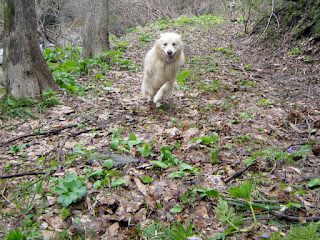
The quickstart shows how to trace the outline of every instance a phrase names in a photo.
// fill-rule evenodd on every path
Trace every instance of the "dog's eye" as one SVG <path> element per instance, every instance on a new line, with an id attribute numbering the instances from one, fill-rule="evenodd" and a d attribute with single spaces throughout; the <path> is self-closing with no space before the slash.
<path id="1" fill-rule="evenodd" d="M 174 46 L 176 46 L 176 43 L 171 44 Z"/>
<path id="2" fill-rule="evenodd" d="M 167 43 L 164 43 L 164 46 L 167 46 Z"/>

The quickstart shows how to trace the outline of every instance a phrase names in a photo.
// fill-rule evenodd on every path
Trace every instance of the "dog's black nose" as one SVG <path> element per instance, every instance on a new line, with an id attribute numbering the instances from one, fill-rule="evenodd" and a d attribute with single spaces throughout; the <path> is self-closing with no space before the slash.
<path id="1" fill-rule="evenodd" d="M 167 51 L 168 56 L 170 56 L 174 53 L 170 50 Z"/>

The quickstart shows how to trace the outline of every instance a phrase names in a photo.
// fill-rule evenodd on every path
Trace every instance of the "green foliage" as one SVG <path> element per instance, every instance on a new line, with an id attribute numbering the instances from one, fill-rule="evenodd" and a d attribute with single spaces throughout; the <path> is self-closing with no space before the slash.
<path id="1" fill-rule="evenodd" d="M 109 185 L 110 181 L 110 175 L 111 177 L 114 173 L 115 169 L 113 169 L 113 160 L 111 159 L 106 159 L 102 165 L 102 167 L 105 169 L 99 169 L 95 171 L 89 170 L 87 169 L 83 172 L 85 173 L 89 173 L 88 178 L 96 180 L 93 185 L 93 188 L 97 189 L 101 187 Z"/>
<path id="2" fill-rule="evenodd" d="M 219 138 L 218 134 L 217 134 L 213 132 L 211 135 L 207 136 L 203 136 L 199 139 L 196 138 L 192 139 L 192 141 L 199 144 L 203 144 L 208 146 L 213 145 L 217 143 Z"/>
<path id="3" fill-rule="evenodd" d="M 240 183 L 239 187 L 236 187 L 229 189 L 228 190 L 230 196 L 236 198 L 241 198 L 245 200 L 249 205 L 254 219 L 255 224 L 257 227 L 257 222 L 253 208 L 252 204 L 251 195 L 252 189 L 252 185 L 251 181 L 246 181 L 248 182 Z"/>
<path id="4" fill-rule="evenodd" d="M 282 240 L 280 239 L 287 240 L 298 240 L 296 239 L 303 240 L 316 240 L 320 239 L 320 230 L 319 225 L 318 225 L 314 223 L 310 223 L 305 226 L 299 227 L 291 227 L 290 230 L 285 237 L 281 237 L 280 232 L 273 234 L 267 239 L 272 240 Z"/>
<path id="5" fill-rule="evenodd" d="M 226 56 L 226 57 L 230 57 L 233 53 L 233 50 L 223 47 L 219 47 L 221 48 L 214 48 L 210 51 L 214 52 L 218 52 Z"/>
<path id="6" fill-rule="evenodd" d="M 312 149 L 311 145 L 303 145 L 302 147 L 301 145 L 299 150 L 295 150 L 289 149 L 287 151 L 283 151 L 281 148 L 271 147 L 262 150 L 256 151 L 251 154 L 250 160 L 248 159 L 247 161 L 252 163 L 260 158 L 262 160 L 274 160 L 279 161 L 284 160 L 285 162 L 289 162 L 294 163 L 294 159 L 299 158 L 305 158 L 310 150 Z"/>
<path id="7" fill-rule="evenodd" d="M 209 151 L 209 156 L 212 163 L 217 163 L 220 150 L 219 144 L 218 146 L 217 144 L 219 139 L 219 135 L 213 132 L 212 134 L 208 136 L 206 135 L 201 137 L 200 139 L 196 138 L 192 139 L 193 142 L 200 144 L 205 145 L 210 152 Z"/>
<path id="8" fill-rule="evenodd" d="M 145 177 L 141 178 L 141 182 L 146 183 L 144 184 L 151 183 L 153 181 L 152 177 L 148 176 L 143 176 Z"/>
<path id="9" fill-rule="evenodd" d="M 300 53 L 300 49 L 298 48 L 294 48 L 296 49 L 290 50 L 290 54 L 293 55 L 299 54 Z"/>
<path id="10" fill-rule="evenodd" d="M 214 208 L 218 215 L 217 214 L 217 219 L 227 226 L 227 228 L 224 232 L 217 235 L 215 237 L 210 239 L 211 240 L 223 238 L 224 240 L 227 235 L 237 232 L 241 231 L 240 230 L 239 226 L 244 223 L 242 220 L 243 216 L 241 215 L 236 215 L 233 207 L 229 207 L 226 201 L 225 201 L 221 198 L 219 198 L 217 207 L 214 206 Z"/>
<path id="11" fill-rule="evenodd" d="M 62 206 L 67 207 L 72 203 L 76 203 L 78 199 L 86 195 L 87 193 L 86 187 L 84 182 L 81 178 L 76 175 L 68 173 L 67 173 L 64 179 L 59 177 L 58 181 L 57 186 L 52 188 L 53 193 L 59 194 L 59 197 L 57 198 L 57 202 L 62 205 Z"/>
<path id="12" fill-rule="evenodd" d="M 70 209 L 68 209 L 64 207 L 60 210 L 61 217 L 64 219 L 70 216 L 71 214 L 69 210 Z"/>
<path id="13" fill-rule="evenodd" d="M 150 42 L 151 40 L 151 36 L 148 34 L 143 34 L 143 35 L 139 37 L 139 40 L 143 42 Z"/>
<path id="14" fill-rule="evenodd" d="M 179 84 L 186 85 L 187 79 L 191 77 L 192 76 L 189 70 L 187 69 L 183 71 L 178 73 L 177 76 L 177 81 Z"/>
<path id="15" fill-rule="evenodd" d="M 116 51 L 106 51 L 91 59 L 80 59 L 82 48 L 78 47 L 67 46 L 63 49 L 59 47 L 53 48 L 49 48 L 45 49 L 43 54 L 49 68 L 52 73 L 55 80 L 60 87 L 67 89 L 71 93 L 85 93 L 86 89 L 77 83 L 76 79 L 80 77 L 81 74 L 88 74 L 91 68 L 95 67 L 96 69 L 100 68 L 102 72 L 105 72 L 112 68 L 116 68 L 122 70 L 130 70 L 134 71 L 136 68 L 132 61 L 123 58 L 121 52 L 126 48 L 127 42 L 119 42 Z"/>
<path id="16" fill-rule="evenodd" d="M 187 24 L 191 24 L 204 25 L 202 24 L 215 25 L 219 24 L 224 21 L 223 20 L 223 19 L 219 17 L 211 15 L 204 15 L 197 17 L 198 16 L 190 17 L 183 17 L 176 19 L 175 18 L 174 25 L 177 26 L 183 26 Z"/>
<path id="17" fill-rule="evenodd" d="M 114 179 L 111 183 L 111 187 L 117 187 L 122 185 L 126 183 L 128 181 L 124 179 Z"/>
<path id="18" fill-rule="evenodd" d="M 130 152 L 131 147 L 137 146 L 138 147 L 142 145 L 142 141 L 137 139 L 134 133 L 130 133 L 127 139 L 124 139 L 120 137 L 119 132 L 120 130 L 117 128 L 110 128 L 110 130 L 114 132 L 112 139 L 110 143 L 110 146 L 113 151 L 121 151 Z M 140 149 L 139 152 L 140 152 L 146 156 L 151 153 L 147 150 L 150 150 L 150 145 L 144 145 L 144 147 L 142 148 L 138 148 Z"/>
<path id="19" fill-rule="evenodd" d="M 139 151 L 139 152 L 142 157 L 148 157 L 152 152 L 152 145 L 150 143 L 146 143 L 148 144 L 145 144 L 137 150 Z"/>
<path id="20" fill-rule="evenodd" d="M 69 91 L 67 92 L 84 93 L 86 89 L 76 82 L 75 77 L 75 76 L 67 72 L 61 71 L 55 71 L 53 75 L 54 78 L 58 86 L 62 87 L 60 88 L 64 88 Z"/>
<path id="21" fill-rule="evenodd" d="M 194 227 L 192 223 L 187 223 L 187 227 L 184 227 L 182 223 L 178 222 L 180 223 L 174 223 L 167 226 L 164 226 L 158 223 L 153 223 L 147 226 L 142 229 L 138 228 L 138 233 L 140 238 L 142 239 L 146 239 L 169 240 L 185 240 L 190 238 L 194 236 L 195 235 L 194 228 Z"/>
<path id="22" fill-rule="evenodd" d="M 174 207 L 169 210 L 171 213 L 178 213 L 182 212 L 182 207 L 178 205 Z"/>
<path id="23" fill-rule="evenodd" d="M 206 189 L 201 187 L 197 187 L 189 191 L 189 194 L 192 195 L 197 193 L 198 194 L 199 194 L 201 198 L 210 197 L 215 197 L 213 198 L 219 197 L 219 192 L 217 190 L 213 189 Z"/>
<path id="24" fill-rule="evenodd" d="M 39 223 L 32 223 L 34 222 L 30 219 L 34 216 L 31 214 L 28 215 L 22 220 L 23 226 L 14 230 L 9 230 L 9 232 L 5 235 L 5 239 L 8 240 L 24 240 L 41 239 L 41 233 L 38 229 Z"/>
<path id="25" fill-rule="evenodd" d="M 10 230 L 8 234 L 7 234 L 5 238 L 7 239 L 5 240 L 23 240 L 27 239 L 27 235 L 26 237 L 19 229 L 14 229 L 16 230 Z"/>
<path id="26" fill-rule="evenodd" d="M 258 105 L 263 105 L 267 106 L 271 105 L 275 105 L 276 104 L 272 101 L 266 100 L 268 99 L 264 99 L 257 102 Z"/>
<path id="27" fill-rule="evenodd" d="M 317 36 L 320 31 L 320 4 L 319 0 L 301 0 L 299 1 L 291 2 L 285 5 L 284 11 L 282 11 L 284 15 L 281 22 L 283 27 L 286 31 L 291 30 L 295 38 L 309 37 L 311 35 Z"/>
<path id="28" fill-rule="evenodd" d="M 315 188 L 319 188 L 320 186 L 320 178 L 315 178 L 317 179 L 313 179 L 309 181 L 307 185 L 309 186 L 307 187 Z"/>
<path id="29" fill-rule="evenodd" d="M 198 85 L 197 87 L 198 91 L 204 90 L 203 91 L 215 92 L 219 90 L 221 85 L 219 81 L 214 79 L 210 82 L 212 83 L 205 83 L 205 82 L 201 80 Z"/>
<path id="30" fill-rule="evenodd" d="M 36 113 L 41 113 L 45 111 L 45 109 L 60 104 L 56 97 L 55 92 L 51 91 L 43 91 L 41 95 L 37 98 L 14 99 L 10 95 L 5 98 L 0 98 L 0 119 L 5 120 L 18 117 L 24 120 L 26 120 L 30 118 L 35 119 L 38 117 Z"/>
<path id="31" fill-rule="evenodd" d="M 10 145 L 8 148 L 8 153 L 11 154 L 15 154 L 22 150 L 27 148 L 26 144 L 21 144 L 23 145 Z"/>
<path id="32" fill-rule="evenodd" d="M 161 161 L 149 161 L 150 163 L 151 164 L 155 166 L 160 168 L 165 169 L 169 166 L 174 166 L 178 165 L 179 161 L 178 159 L 174 157 L 174 156 L 171 152 L 169 147 L 165 147 L 165 146 L 160 149 L 161 155 Z"/>

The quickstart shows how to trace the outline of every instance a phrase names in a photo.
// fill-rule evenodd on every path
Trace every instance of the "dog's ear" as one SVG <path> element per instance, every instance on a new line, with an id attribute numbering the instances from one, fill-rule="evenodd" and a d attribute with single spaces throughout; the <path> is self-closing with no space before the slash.
<path id="1" fill-rule="evenodd" d="M 181 36 L 181 32 L 178 30 L 175 32 Z"/>

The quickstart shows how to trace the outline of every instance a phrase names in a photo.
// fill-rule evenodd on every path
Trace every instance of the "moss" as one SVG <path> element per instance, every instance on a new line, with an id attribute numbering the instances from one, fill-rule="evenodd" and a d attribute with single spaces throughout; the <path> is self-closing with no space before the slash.
<path id="1" fill-rule="evenodd" d="M 9 0 L 5 2 L 4 7 L 4 30 L 9 32 L 13 29 L 14 25 L 14 17 L 15 13 L 14 2 L 13 4 L 12 0 Z"/>

